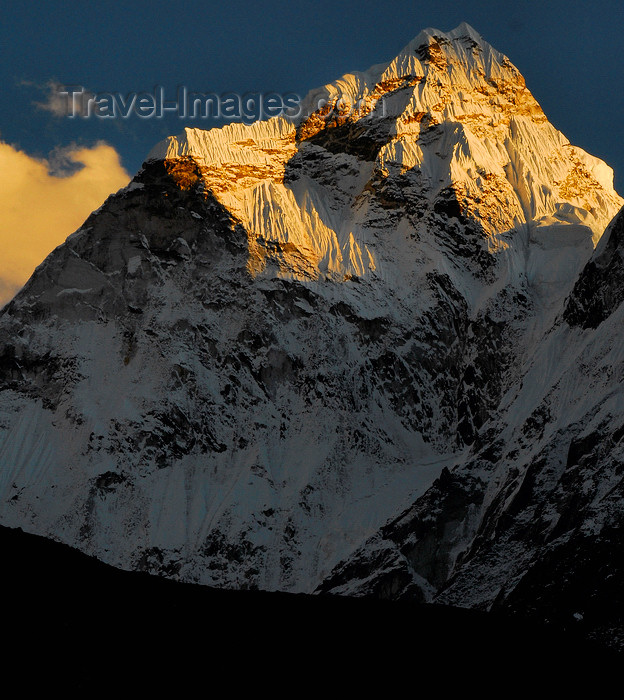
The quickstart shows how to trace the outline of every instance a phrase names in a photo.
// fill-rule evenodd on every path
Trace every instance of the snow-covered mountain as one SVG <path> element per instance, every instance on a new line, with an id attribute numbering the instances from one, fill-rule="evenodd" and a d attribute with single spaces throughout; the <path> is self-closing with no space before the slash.
<path id="1" fill-rule="evenodd" d="M 220 587 L 410 597 L 465 606 L 550 607 L 585 620 L 593 588 L 605 594 L 612 571 L 570 595 L 570 605 L 554 594 L 577 569 L 580 543 L 607 567 L 610 538 L 617 540 L 623 421 L 622 364 L 623 214 L 603 233 L 624 202 L 613 189 L 611 168 L 568 142 L 548 121 L 515 67 L 465 23 L 449 34 L 425 29 L 390 62 L 348 75 L 306 96 L 303 115 L 205 131 L 190 129 L 157 145 L 129 186 L 112 196 L 42 264 L 0 317 L 0 522 L 68 543 L 111 564 Z M 598 616 L 590 628 L 614 641 L 616 633 Z"/>

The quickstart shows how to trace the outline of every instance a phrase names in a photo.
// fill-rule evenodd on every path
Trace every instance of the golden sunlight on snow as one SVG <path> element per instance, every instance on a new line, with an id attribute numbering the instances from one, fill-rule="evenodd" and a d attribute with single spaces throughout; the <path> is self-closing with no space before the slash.
<path id="1" fill-rule="evenodd" d="M 70 234 L 78 228 L 92 211 L 101 205 L 107 196 L 126 184 L 130 178 L 122 166 L 115 148 L 102 143 L 90 148 L 75 148 L 64 155 L 69 160 L 84 167 L 64 177 L 50 174 L 48 161 L 36 159 L 6 143 L 0 143 L 0 305 L 7 303 L 28 279 L 37 265 Z"/>

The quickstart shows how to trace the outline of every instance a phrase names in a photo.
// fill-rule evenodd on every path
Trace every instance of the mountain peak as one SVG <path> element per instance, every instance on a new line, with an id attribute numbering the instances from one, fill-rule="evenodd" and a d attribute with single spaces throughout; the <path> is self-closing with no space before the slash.
<path id="1" fill-rule="evenodd" d="M 153 149 L 147 160 L 193 156 L 203 171 L 207 189 L 242 222 L 260 259 L 267 259 L 266 246 L 279 245 L 283 251 L 278 274 L 297 279 L 337 278 L 385 274 L 377 243 L 369 225 L 362 226 L 363 212 L 378 208 L 384 220 L 392 209 L 406 211 L 407 200 L 423 222 L 431 213 L 450 215 L 480 231 L 481 242 L 490 252 L 505 249 L 513 237 L 530 241 L 561 240 L 560 231 L 569 231 L 568 243 L 586 239 L 596 242 L 624 201 L 613 191 L 611 168 L 572 144 L 551 125 L 512 61 L 489 45 L 470 25 L 463 23 L 449 33 L 426 28 L 391 61 L 345 75 L 330 84 L 311 91 L 302 102 L 298 118 L 278 117 L 249 125 L 235 124 L 207 131 L 187 128 L 181 136 L 168 138 Z M 324 177 L 314 169 L 313 159 L 324 163 Z"/>
<path id="2" fill-rule="evenodd" d="M 373 65 L 367 70 L 347 74 L 335 82 L 310 92 L 304 102 L 304 114 L 308 114 L 313 105 L 325 99 L 331 101 L 338 93 L 352 104 L 375 92 L 379 85 L 411 76 L 426 81 L 429 72 L 433 82 L 441 80 L 450 88 L 456 90 L 490 80 L 505 79 L 513 83 L 518 82 L 524 87 L 524 80 L 517 69 L 506 56 L 495 49 L 471 26 L 464 22 L 448 33 L 434 28 L 424 29 L 413 39 L 390 61 Z M 447 80 L 442 73 L 450 73 Z"/>
<path id="3" fill-rule="evenodd" d="M 189 128 L 157 145 L 131 184 L 112 197 L 45 260 L 0 318 L 0 519 L 77 546 L 116 565 L 214 586 L 299 591 L 330 590 L 490 607 L 525 586 L 519 601 L 541 599 L 549 612 L 562 580 L 544 588 L 539 560 L 552 571 L 586 570 L 585 602 L 591 610 L 596 572 L 610 578 L 614 537 L 595 549 L 592 536 L 621 519 L 624 452 L 621 391 L 622 363 L 622 216 L 593 254 L 592 245 L 621 205 L 607 165 L 574 146 L 550 124 L 514 66 L 465 24 L 449 33 L 425 30 L 391 61 L 343 77 L 309 94 L 303 115 L 207 130 Z M 583 609 L 573 588 L 567 618 Z M 603 581 L 606 604 L 612 610 L 613 589 Z M 575 528 L 569 551 L 556 551 Z M 532 567 L 537 594 L 523 576 Z"/>
<path id="4" fill-rule="evenodd" d="M 445 46 L 453 45 L 454 42 L 462 42 L 473 48 L 477 46 L 482 49 L 494 50 L 491 46 L 482 36 L 479 32 L 466 22 L 462 22 L 455 29 L 445 32 L 433 27 L 429 27 L 424 29 L 412 39 L 400 53 L 407 53 L 415 50 L 422 45 L 434 42 L 440 43 Z"/>

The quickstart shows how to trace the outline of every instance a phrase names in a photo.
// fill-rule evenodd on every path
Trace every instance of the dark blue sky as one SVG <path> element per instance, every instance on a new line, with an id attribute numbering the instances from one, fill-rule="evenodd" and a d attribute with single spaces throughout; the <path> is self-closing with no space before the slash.
<path id="1" fill-rule="evenodd" d="M 431 25 L 446 32 L 465 20 L 515 63 L 553 124 L 575 144 L 607 161 L 616 171 L 616 186 L 624 193 L 624 152 L 622 133 L 624 106 L 624 3 L 620 0 L 530 2 L 526 0 L 505 1 L 421 2 L 282 1 L 213 3 L 207 0 L 176 5 L 158 0 L 147 3 L 101 1 L 97 3 L 71 2 L 2 3 L 2 23 L 0 27 L 0 138 L 35 156 L 47 156 L 51 150 L 75 143 L 89 145 L 102 138 L 116 148 L 129 172 L 137 170 L 152 145 L 166 135 L 180 132 L 185 123 L 178 118 L 113 120 L 59 118 L 32 105 L 46 96 L 38 87 L 53 79 L 66 84 L 79 84 L 98 92 L 150 91 L 157 84 L 174 94 L 178 84 L 203 92 L 293 92 L 301 94 L 351 71 L 390 59 L 422 29 Z M 194 121 L 193 126 L 211 126 Z"/>

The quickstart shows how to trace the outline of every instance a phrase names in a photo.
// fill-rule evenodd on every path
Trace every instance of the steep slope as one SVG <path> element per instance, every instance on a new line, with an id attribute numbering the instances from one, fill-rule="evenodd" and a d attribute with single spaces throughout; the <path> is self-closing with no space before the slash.
<path id="1" fill-rule="evenodd" d="M 447 34 L 426 29 L 393 60 L 309 93 L 302 116 L 203 131 L 190 129 L 157 145 L 131 184 L 113 196 L 45 260 L 0 318 L 0 522 L 64 541 L 117 566 L 225 587 L 312 591 L 320 585 L 362 592 L 351 576 L 329 575 L 411 505 L 430 504 L 430 549 L 441 534 L 449 555 L 430 554 L 435 577 L 411 564 L 407 585 L 420 596 L 432 596 L 447 582 L 455 561 L 454 521 L 461 523 L 460 545 L 484 519 L 480 510 L 504 480 L 497 470 L 500 435 L 513 437 L 534 397 L 522 394 L 526 372 L 542 357 L 548 382 L 564 366 L 553 359 L 569 338 L 546 334 L 574 286 L 568 314 L 585 314 L 592 283 L 587 272 L 574 284 L 606 225 L 624 201 L 613 191 L 611 169 L 572 145 L 549 123 L 515 67 L 466 24 Z M 435 494 L 451 499 L 457 479 L 463 501 L 466 478 L 475 488 L 457 514 L 435 521 Z M 591 264 L 601 276 L 611 244 L 601 241 Z M 389 551 L 405 569 L 405 559 L 383 541 L 379 563 Z M 612 311 L 613 295 L 606 292 L 597 316 Z M 528 458 L 529 445 L 519 443 L 518 463 Z"/>
<path id="2" fill-rule="evenodd" d="M 522 381 L 502 399 L 498 420 L 486 425 L 474 456 L 451 472 L 445 470 L 429 491 L 394 521 L 386 525 L 349 560 L 337 568 L 321 588 L 326 591 L 426 600 L 481 609 L 503 608 L 533 613 L 552 622 L 584 628 L 587 634 L 618 648 L 624 646 L 624 573 L 622 543 L 624 481 L 624 353 L 621 340 L 624 317 L 622 276 L 624 208 L 610 225 L 593 256 L 583 270 L 552 329 L 547 333 L 523 372 Z"/>

